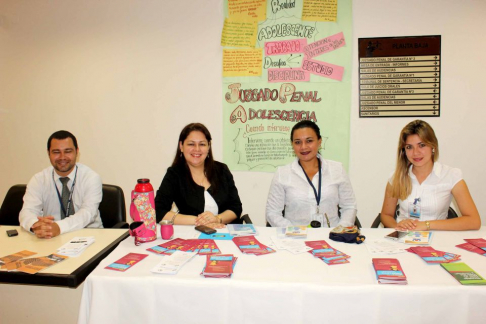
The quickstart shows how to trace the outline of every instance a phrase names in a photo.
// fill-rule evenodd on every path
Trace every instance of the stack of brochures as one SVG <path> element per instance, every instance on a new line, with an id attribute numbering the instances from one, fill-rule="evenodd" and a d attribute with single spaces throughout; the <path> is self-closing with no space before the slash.
<path id="1" fill-rule="evenodd" d="M 408 244 L 419 245 L 427 245 L 431 242 L 432 232 L 426 231 L 409 231 L 403 238 L 404 243 Z"/>
<path id="2" fill-rule="evenodd" d="M 450 273 L 457 281 L 464 285 L 486 285 L 486 280 L 477 273 L 465 263 L 460 262 L 451 264 L 450 263 L 442 264 L 441 265 L 444 269 Z"/>
<path id="3" fill-rule="evenodd" d="M 327 263 L 325 264 L 332 265 L 349 263 L 348 258 L 349 260 L 350 256 L 340 251 L 333 248 L 324 240 L 317 241 L 306 241 L 305 244 L 313 249 L 309 251 L 309 253 Z"/>
<path id="4" fill-rule="evenodd" d="M 210 234 L 201 233 L 199 234 L 198 239 L 204 239 L 223 240 L 232 240 L 232 239 L 234 236 L 228 233 L 225 233 L 218 232 Z"/>
<path id="5" fill-rule="evenodd" d="M 275 250 L 261 243 L 253 236 L 244 236 L 242 237 L 233 237 L 233 241 L 240 250 L 242 252 L 248 254 L 253 254 L 258 256 L 276 252 Z"/>
<path id="6" fill-rule="evenodd" d="M 57 249 L 57 254 L 63 255 L 65 256 L 76 257 L 86 250 L 89 246 L 95 242 L 95 238 L 93 237 L 74 237 L 68 242 Z"/>
<path id="7" fill-rule="evenodd" d="M 286 237 L 301 238 L 306 238 L 307 236 L 307 226 L 301 225 L 303 226 L 287 226 L 286 228 L 285 235 Z"/>
<path id="8" fill-rule="evenodd" d="M 253 224 L 227 224 L 226 226 L 230 235 L 235 236 L 246 236 L 257 235 L 257 232 Z"/>
<path id="9" fill-rule="evenodd" d="M 482 238 L 477 238 L 479 239 L 465 239 L 466 243 L 460 244 L 455 246 L 484 256 L 486 256 L 486 240 Z"/>
<path id="10" fill-rule="evenodd" d="M 206 260 L 206 264 L 201 273 L 205 278 L 231 278 L 237 259 L 238 258 L 231 254 L 222 254 L 218 255 L 208 255 Z"/>
<path id="11" fill-rule="evenodd" d="M 194 257 L 197 253 L 193 252 L 175 251 L 172 255 L 163 256 L 161 261 L 150 271 L 158 274 L 170 274 L 175 275 L 183 266 L 185 264 Z"/>
<path id="12" fill-rule="evenodd" d="M 399 261 L 394 258 L 373 258 L 372 261 L 375 272 L 379 283 L 382 284 L 408 284 L 407 280 Z"/>
<path id="13" fill-rule="evenodd" d="M 34 252 L 32 252 L 27 250 L 23 250 L 0 258 L 0 270 L 6 270 L 3 266 L 3 265 L 20 260 L 21 259 L 37 254 Z"/>
<path id="14" fill-rule="evenodd" d="M 411 247 L 406 250 L 419 256 L 425 261 L 430 264 L 439 263 L 447 263 L 454 262 L 460 260 L 460 255 L 452 253 L 435 250 L 435 249 L 429 246 L 418 246 L 416 247 Z"/>
<path id="15" fill-rule="evenodd" d="M 30 274 L 34 274 L 49 267 L 58 263 L 68 258 L 69 257 L 56 254 L 51 254 L 46 256 L 31 258 L 21 259 L 17 259 L 17 261 L 6 263 L 2 266 L 2 270 L 13 271 L 18 271 Z M 27 251 L 21 251 L 24 252 L 29 252 L 30 255 L 35 254 L 35 253 Z"/>
<path id="16" fill-rule="evenodd" d="M 159 254 L 168 255 L 172 255 L 175 251 L 194 252 L 200 255 L 215 254 L 222 253 L 213 239 L 185 239 L 177 238 L 172 240 L 156 246 L 147 249 L 147 251 Z"/>

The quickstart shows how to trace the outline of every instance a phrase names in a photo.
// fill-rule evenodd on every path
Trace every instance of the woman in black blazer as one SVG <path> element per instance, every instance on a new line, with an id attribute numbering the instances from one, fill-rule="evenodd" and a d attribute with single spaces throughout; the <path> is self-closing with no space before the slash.
<path id="1" fill-rule="evenodd" d="M 193 123 L 185 126 L 179 137 L 177 152 L 171 167 L 169 167 L 156 195 L 155 202 L 157 221 L 163 220 L 173 220 L 174 224 L 183 225 L 205 225 L 215 228 L 219 228 L 240 218 L 242 210 L 242 205 L 231 173 L 226 165 L 213 160 L 211 145 L 211 136 L 205 125 L 198 123 Z M 177 205 L 178 211 L 171 211 L 173 203 Z"/>

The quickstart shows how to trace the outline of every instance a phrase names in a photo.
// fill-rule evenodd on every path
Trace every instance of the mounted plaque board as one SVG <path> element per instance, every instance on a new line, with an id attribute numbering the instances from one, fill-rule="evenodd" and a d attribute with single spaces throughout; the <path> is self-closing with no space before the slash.
<path id="1" fill-rule="evenodd" d="M 366 118 L 377 117 L 440 117 L 440 67 L 441 35 L 435 36 L 388 37 L 374 38 L 358 38 L 359 54 L 359 75 L 360 107 L 359 111 L 360 117 Z"/>

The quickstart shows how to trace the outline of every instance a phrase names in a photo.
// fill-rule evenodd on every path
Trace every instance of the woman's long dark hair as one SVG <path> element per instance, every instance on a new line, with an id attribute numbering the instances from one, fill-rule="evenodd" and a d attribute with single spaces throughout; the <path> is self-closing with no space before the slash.
<path id="1" fill-rule="evenodd" d="M 191 132 L 196 131 L 203 133 L 208 143 L 209 148 L 207 157 L 204 162 L 204 171 L 205 175 L 211 186 L 211 190 L 214 192 L 216 191 L 217 183 L 217 174 L 215 171 L 215 162 L 212 154 L 211 135 L 209 131 L 203 124 L 199 123 L 191 123 L 184 127 L 180 134 L 175 157 L 172 164 L 173 167 L 183 165 L 186 172 L 187 180 L 192 184 L 196 185 L 192 177 L 189 167 L 181 150 L 179 143 L 183 144 L 184 142 Z"/>

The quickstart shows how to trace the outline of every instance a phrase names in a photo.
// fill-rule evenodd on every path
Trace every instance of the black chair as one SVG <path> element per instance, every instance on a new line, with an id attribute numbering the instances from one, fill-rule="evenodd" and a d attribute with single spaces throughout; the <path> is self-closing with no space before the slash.
<path id="1" fill-rule="evenodd" d="M 448 215 L 447 219 L 456 218 L 458 217 L 457 213 L 455 211 L 452 207 L 449 207 L 448 211 Z"/>
<path id="2" fill-rule="evenodd" d="M 229 224 L 253 224 L 251 219 L 248 214 L 245 214 L 240 217 L 240 218 L 234 220 Z"/>
<path id="3" fill-rule="evenodd" d="M 26 191 L 26 184 L 19 184 L 11 187 L 7 193 L 3 202 L 0 208 L 0 225 L 19 226 L 19 214 L 22 208 L 23 204 L 23 197 Z"/>
<path id="4" fill-rule="evenodd" d="M 126 213 L 125 200 L 123 191 L 120 187 L 115 185 L 103 184 L 102 190 L 103 192 L 103 197 L 100 203 L 99 208 L 100 215 L 104 228 L 128 228 L 128 224 L 126 221 Z"/>
<path id="5" fill-rule="evenodd" d="M 128 228 L 128 223 L 126 223 L 126 216 L 125 201 L 123 191 L 120 187 L 112 185 L 106 185 L 104 184 L 102 188 L 103 192 L 103 197 L 99 207 L 100 214 L 104 228 Z M 19 214 L 23 205 L 23 197 L 26 191 L 26 184 L 13 185 L 10 189 L 9 189 L 0 209 L 0 225 L 19 226 Z"/>
<path id="6" fill-rule="evenodd" d="M 242 215 L 241 218 L 243 223 L 248 224 L 253 224 L 251 219 L 248 214 L 244 214 L 246 215 Z"/>
<path id="7" fill-rule="evenodd" d="M 373 222 L 371 226 L 371 228 L 378 228 L 381 223 L 381 213 L 379 213 Z M 456 218 L 458 217 L 457 213 L 455 211 L 452 207 L 449 207 L 448 211 L 448 215 L 447 219 Z M 394 215 L 394 219 L 398 218 L 397 217 L 397 212 L 399 208 L 399 205 L 397 205 Z"/>

